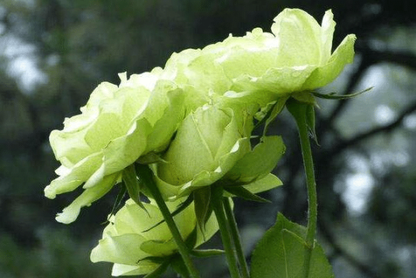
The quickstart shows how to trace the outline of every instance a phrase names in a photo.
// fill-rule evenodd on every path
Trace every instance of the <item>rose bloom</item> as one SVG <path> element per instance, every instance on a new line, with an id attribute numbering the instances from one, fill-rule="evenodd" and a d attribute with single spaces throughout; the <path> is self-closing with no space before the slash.
<path id="1" fill-rule="evenodd" d="M 341 73 L 345 65 L 352 62 L 354 55 L 354 45 L 356 38 L 353 34 L 347 35 L 337 48 L 332 52 L 332 44 L 335 25 L 332 12 L 330 10 L 325 13 L 321 25 L 310 15 L 301 9 L 285 9 L 275 18 L 271 28 L 271 32 L 265 32 L 260 28 L 256 28 L 241 37 L 230 36 L 222 42 L 206 46 L 202 49 L 189 49 L 172 55 L 165 67 L 163 74 L 185 88 L 191 86 L 197 91 L 201 90 L 231 97 L 245 98 L 247 102 L 257 102 L 263 107 L 269 103 L 283 97 L 287 98 L 296 93 L 310 92 L 331 82 Z"/>
<path id="2" fill-rule="evenodd" d="M 207 104 L 188 114 L 179 127 L 176 135 L 169 147 L 163 155 L 161 161 L 151 166 L 156 178 L 159 188 L 166 199 L 174 199 L 188 194 L 194 190 L 205 186 L 209 186 L 219 181 L 229 185 L 240 183 L 253 193 L 267 190 L 282 184 L 280 180 L 269 172 L 273 169 L 284 152 L 285 148 L 283 142 L 280 137 L 276 136 L 265 137 L 263 141 L 252 150 L 250 140 L 252 128 L 252 116 L 248 115 L 238 104 L 232 109 L 229 102 L 225 108 L 220 103 L 215 104 Z"/>
<path id="3" fill-rule="evenodd" d="M 154 72 L 137 75 L 132 75 L 128 80 L 125 74 L 120 74 L 121 82 L 119 86 L 106 82 L 100 84 L 92 93 L 86 105 L 81 108 L 81 114 L 65 119 L 63 130 L 53 130 L 50 136 L 50 143 L 56 158 L 62 164 L 55 172 L 60 176 L 52 181 L 45 189 L 46 198 L 54 198 L 58 194 L 70 192 L 82 185 L 85 191 L 57 216 L 57 221 L 64 223 L 73 222 L 79 214 L 81 207 L 89 205 L 109 191 L 121 176 L 121 171 L 142 156 L 152 152 L 159 152 L 166 148 L 184 115 L 183 103 L 184 99 L 183 91 L 170 81 L 159 80 L 157 68 Z"/>
<path id="4" fill-rule="evenodd" d="M 162 214 L 154 202 L 143 204 L 145 209 L 140 208 L 133 200 L 129 199 L 123 207 L 114 215 L 110 217 L 109 224 L 105 227 L 102 238 L 96 247 L 91 251 L 91 262 L 98 262 L 102 261 L 114 263 L 112 274 L 114 276 L 127 275 L 141 275 L 149 273 L 158 268 L 161 263 L 160 261 L 178 252 L 177 247 L 165 221 L 155 227 L 163 218 Z M 218 226 L 214 215 L 211 216 L 204 226 L 204 233 L 202 234 L 201 229 L 197 227 L 197 222 L 194 210 L 194 204 L 192 203 L 185 209 L 173 217 L 182 238 L 187 239 L 195 231 L 196 235 L 195 247 L 197 247 L 212 237 L 218 229 Z M 169 209 L 173 212 L 183 199 L 167 203 Z M 150 259 L 155 257 L 161 259 L 157 262 Z"/>

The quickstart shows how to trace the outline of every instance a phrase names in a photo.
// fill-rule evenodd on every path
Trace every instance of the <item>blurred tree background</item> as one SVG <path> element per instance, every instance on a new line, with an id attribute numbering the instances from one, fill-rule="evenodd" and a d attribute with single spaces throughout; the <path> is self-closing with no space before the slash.
<path id="1" fill-rule="evenodd" d="M 54 170 L 58 165 L 49 146 L 48 137 L 51 130 L 62 128 L 63 118 L 79 113 L 79 107 L 85 104 L 91 91 L 102 81 L 118 82 L 118 72 L 139 73 L 163 65 L 171 54 L 187 48 L 197 48 L 225 39 L 229 33 L 240 36 L 258 26 L 269 32 L 273 18 L 285 7 L 302 8 L 320 20 L 327 9 L 333 9 L 337 23 L 334 46 L 346 35 L 353 32 L 358 36 L 355 62 L 334 82 L 321 91 L 342 93 L 358 91 L 374 85 L 372 92 L 348 101 L 319 101 L 318 132 L 320 145 L 314 148 L 320 208 L 318 236 L 330 259 L 337 278 L 414 277 L 416 270 L 416 71 L 416 5 L 408 0 L 346 0 L 342 1 L 270 0 L 211 1 L 198 0 L 1 0 L 0 8 L 0 277 L 47 277 L 110 277 L 111 264 L 89 262 L 90 249 L 98 242 L 117 190 L 82 212 L 78 221 L 68 226 L 55 222 L 54 217 L 74 197 L 67 193 L 52 201 L 43 197 L 43 188 L 55 177 Z M 273 128 L 286 139 L 287 153 L 275 171 L 284 182 L 284 186 L 263 195 L 273 204 L 260 204 L 237 201 L 235 207 L 248 255 L 264 231 L 272 225 L 278 210 L 292 220 L 304 224 L 307 209 L 305 189 L 297 135 L 293 122 L 285 112 Z M 223 259 L 198 259 L 199 267 L 206 269 L 206 277 L 227 277 L 222 267 L 211 267 L 215 263 L 225 264 Z"/>

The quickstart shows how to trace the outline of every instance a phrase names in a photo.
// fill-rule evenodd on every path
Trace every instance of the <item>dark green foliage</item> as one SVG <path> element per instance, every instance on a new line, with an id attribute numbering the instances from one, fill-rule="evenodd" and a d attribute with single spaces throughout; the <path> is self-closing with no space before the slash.
<path id="1" fill-rule="evenodd" d="M 304 260 L 304 250 L 306 247 L 306 243 L 304 239 L 306 235 L 306 228 L 290 221 L 281 214 L 278 214 L 276 223 L 272 228 L 268 230 L 260 240 L 253 253 L 251 275 L 252 278 L 271 278 L 275 277 L 290 278 L 305 277 L 302 273 Z M 308 277 L 313 278 L 333 278 L 332 268 L 326 258 L 322 248 L 317 242 L 315 242 L 312 251 L 310 266 L 308 269 Z"/>

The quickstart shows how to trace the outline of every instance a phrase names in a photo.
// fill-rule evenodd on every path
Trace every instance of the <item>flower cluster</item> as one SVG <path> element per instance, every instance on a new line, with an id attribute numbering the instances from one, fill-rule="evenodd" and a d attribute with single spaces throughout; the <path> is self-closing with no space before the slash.
<path id="1" fill-rule="evenodd" d="M 84 192 L 57 216 L 58 222 L 71 223 L 78 217 L 81 208 L 90 204 L 103 196 L 115 185 L 123 181 L 124 169 L 135 163 L 148 164 L 154 175 L 154 179 L 164 198 L 173 210 L 178 201 L 201 189 L 221 184 L 238 186 L 251 193 L 261 192 L 283 184 L 271 172 L 285 150 L 282 139 L 278 136 L 263 136 L 256 146 L 252 142 L 255 121 L 263 119 L 278 102 L 282 108 L 286 100 L 291 97 L 303 100 L 313 98 L 310 92 L 331 82 L 353 58 L 355 35 L 348 35 L 332 53 L 332 40 L 335 24 L 331 11 L 326 12 L 321 25 L 306 12 L 296 9 L 286 9 L 275 18 L 270 34 L 257 27 L 242 37 L 231 36 L 221 42 L 199 49 L 189 49 L 172 55 L 164 67 L 127 78 L 126 74 L 120 74 L 121 81 L 119 86 L 104 82 L 96 88 L 85 106 L 81 108 L 81 114 L 65 120 L 63 130 L 54 130 L 49 137 L 56 158 L 62 165 L 55 171 L 59 176 L 45 188 L 45 194 L 49 199 L 83 186 Z M 166 257 L 175 252 L 175 246 L 165 226 L 157 227 L 146 233 L 142 231 L 160 220 L 160 214 L 154 203 L 144 204 L 144 209 L 130 199 L 119 212 L 112 216 L 99 244 L 93 251 L 91 257 L 93 261 L 109 261 L 115 263 L 113 274 L 145 274 L 156 268 L 158 263 L 143 259 L 147 256 Z M 185 239 L 195 228 L 196 216 L 192 204 L 178 215 L 176 220 Z M 198 246 L 216 231 L 216 227 L 206 224 L 205 236 L 199 237 Z M 144 188 L 141 193 L 152 197 Z M 182 221 L 183 216 L 193 221 Z M 161 241 L 165 244 L 155 244 Z"/>

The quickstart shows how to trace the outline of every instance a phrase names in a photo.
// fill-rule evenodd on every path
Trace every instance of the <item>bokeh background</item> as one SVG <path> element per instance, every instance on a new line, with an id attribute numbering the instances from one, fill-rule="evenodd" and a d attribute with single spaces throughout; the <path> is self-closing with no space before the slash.
<path id="1" fill-rule="evenodd" d="M 91 91 L 102 81 L 118 82 L 118 72 L 139 73 L 163 65 L 171 54 L 187 48 L 198 48 L 224 39 L 230 34 L 241 35 L 257 26 L 269 31 L 273 19 L 284 7 L 303 8 L 320 21 L 326 9 L 332 9 L 337 23 L 334 46 L 338 44 L 346 34 L 355 33 L 357 37 L 355 62 L 334 82 L 320 91 L 342 93 L 358 91 L 373 86 L 372 91 L 349 101 L 318 101 L 317 129 L 320 146 L 314 147 L 319 196 L 319 239 L 326 251 L 338 278 L 415 277 L 416 269 L 416 58 L 416 6 L 411 0 L 291 0 L 243 0 L 237 1 L 184 0 L 0 0 L 0 278 L 43 278 L 110 277 L 110 263 L 91 264 L 88 253 L 100 237 L 106 217 L 111 209 L 117 189 L 84 211 L 75 223 L 68 225 L 56 223 L 53 217 L 75 197 L 69 193 L 50 201 L 43 196 L 43 188 L 55 177 L 54 169 L 58 167 L 48 143 L 50 130 L 60 129 L 64 118 L 79 113 L 79 107 L 85 104 Z M 266 229 L 270 228 L 279 210 L 293 221 L 304 223 L 307 207 L 301 160 L 294 122 L 284 113 L 272 128 L 286 140 L 287 152 L 275 171 L 286 185 L 262 195 L 271 200 L 271 205 L 236 201 L 235 207 L 247 254 Z M 205 277 L 227 277 L 223 258 L 197 260 L 199 267 L 205 271 Z M 218 244 L 218 238 L 214 238 L 212 245 Z"/>

